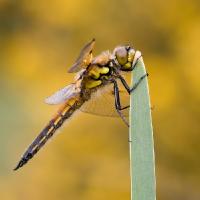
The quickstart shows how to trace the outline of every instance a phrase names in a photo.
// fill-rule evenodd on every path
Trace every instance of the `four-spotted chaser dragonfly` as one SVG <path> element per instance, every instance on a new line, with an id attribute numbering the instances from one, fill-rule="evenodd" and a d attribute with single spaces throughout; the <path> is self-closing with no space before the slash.
<path id="1" fill-rule="evenodd" d="M 129 72 L 134 69 L 141 55 L 140 51 L 135 51 L 131 46 L 117 46 L 112 53 L 105 51 L 98 56 L 93 58 L 92 52 L 95 44 L 95 38 L 83 47 L 75 63 L 68 71 L 70 73 L 77 73 L 75 77 L 75 81 L 62 89 L 56 92 L 51 96 L 45 99 L 46 104 L 62 104 L 61 107 L 53 118 L 46 126 L 36 138 L 23 155 L 17 166 L 13 169 L 16 170 L 25 164 L 37 153 L 62 125 L 66 119 L 68 119 L 78 110 L 89 113 L 112 117 L 119 116 L 128 125 L 126 118 L 128 107 L 129 109 L 129 95 L 138 85 L 146 75 L 142 76 L 138 82 L 131 88 L 122 75 L 123 72 Z M 119 89 L 119 81 L 124 88 L 124 91 Z M 123 108 L 122 104 L 123 99 L 127 103 Z M 108 104 L 111 100 L 113 104 Z"/>

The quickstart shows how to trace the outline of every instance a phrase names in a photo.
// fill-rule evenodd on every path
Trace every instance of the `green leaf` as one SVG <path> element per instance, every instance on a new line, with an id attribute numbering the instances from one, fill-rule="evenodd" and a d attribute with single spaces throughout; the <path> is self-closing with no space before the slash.
<path id="1" fill-rule="evenodd" d="M 129 132 L 130 148 L 130 162 L 131 184 L 131 200 L 156 200 L 156 190 L 155 169 L 154 150 L 153 133 L 151 115 L 151 110 L 149 93 L 148 82 L 147 77 L 145 77 L 135 90 L 131 93 L 130 112 L 130 128 Z M 142 57 L 138 62 L 135 68 L 132 73 L 132 84 L 135 84 L 140 78 L 142 76 L 147 73 L 146 72 Z"/>

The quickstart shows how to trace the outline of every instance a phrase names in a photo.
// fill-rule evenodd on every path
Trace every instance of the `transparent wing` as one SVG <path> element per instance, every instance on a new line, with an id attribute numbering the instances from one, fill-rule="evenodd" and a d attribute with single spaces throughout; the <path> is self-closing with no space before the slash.
<path id="1" fill-rule="evenodd" d="M 54 93 L 54 94 L 50 96 L 45 99 L 45 103 L 53 105 L 62 103 L 66 101 L 68 99 L 72 97 L 77 95 L 80 91 L 81 90 L 77 89 L 75 84 L 71 84 L 67 86 Z"/>
<path id="2" fill-rule="evenodd" d="M 108 86 L 105 90 L 99 91 L 98 90 L 97 94 L 93 95 L 89 101 L 85 103 L 84 104 L 80 109 L 83 112 L 97 115 L 104 116 L 115 117 L 119 117 L 119 115 L 116 110 L 115 107 L 115 101 L 114 97 L 113 86 L 111 85 L 112 86 Z M 130 98 L 128 93 L 127 92 L 127 91 L 120 89 L 120 94 L 121 106 L 124 107 L 129 105 L 129 100 Z M 123 115 L 127 117 L 129 114 L 129 108 L 122 110 Z"/>
<path id="3" fill-rule="evenodd" d="M 92 39 L 89 43 L 84 46 L 79 55 L 79 56 L 73 66 L 70 67 L 68 71 L 70 73 L 78 72 L 80 69 L 84 67 L 85 68 L 91 63 L 92 59 L 92 51 L 94 47 L 95 41 L 95 39 Z"/>

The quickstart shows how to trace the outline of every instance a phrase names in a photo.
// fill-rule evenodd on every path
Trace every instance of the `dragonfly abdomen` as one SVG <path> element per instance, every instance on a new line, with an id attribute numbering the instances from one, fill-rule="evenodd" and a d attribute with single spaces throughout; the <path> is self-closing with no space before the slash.
<path id="1" fill-rule="evenodd" d="M 67 101 L 59 110 L 58 112 L 35 139 L 32 144 L 31 144 L 23 155 L 17 166 L 13 169 L 16 170 L 20 168 L 24 165 L 41 149 L 45 144 L 54 134 L 62 125 L 66 120 L 70 118 L 75 111 L 79 109 L 84 102 L 84 99 L 79 97 L 73 97 Z"/>

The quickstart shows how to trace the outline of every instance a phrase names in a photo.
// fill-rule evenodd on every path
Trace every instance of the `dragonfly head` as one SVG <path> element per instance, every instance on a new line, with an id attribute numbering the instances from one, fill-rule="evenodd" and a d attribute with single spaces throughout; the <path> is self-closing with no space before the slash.
<path id="1" fill-rule="evenodd" d="M 120 47 L 116 47 L 113 52 L 114 57 L 115 61 L 119 67 L 121 69 L 119 70 L 125 71 L 131 68 L 132 66 L 133 60 L 134 62 L 135 53 L 136 53 L 134 49 L 129 46 L 118 46 Z"/>

